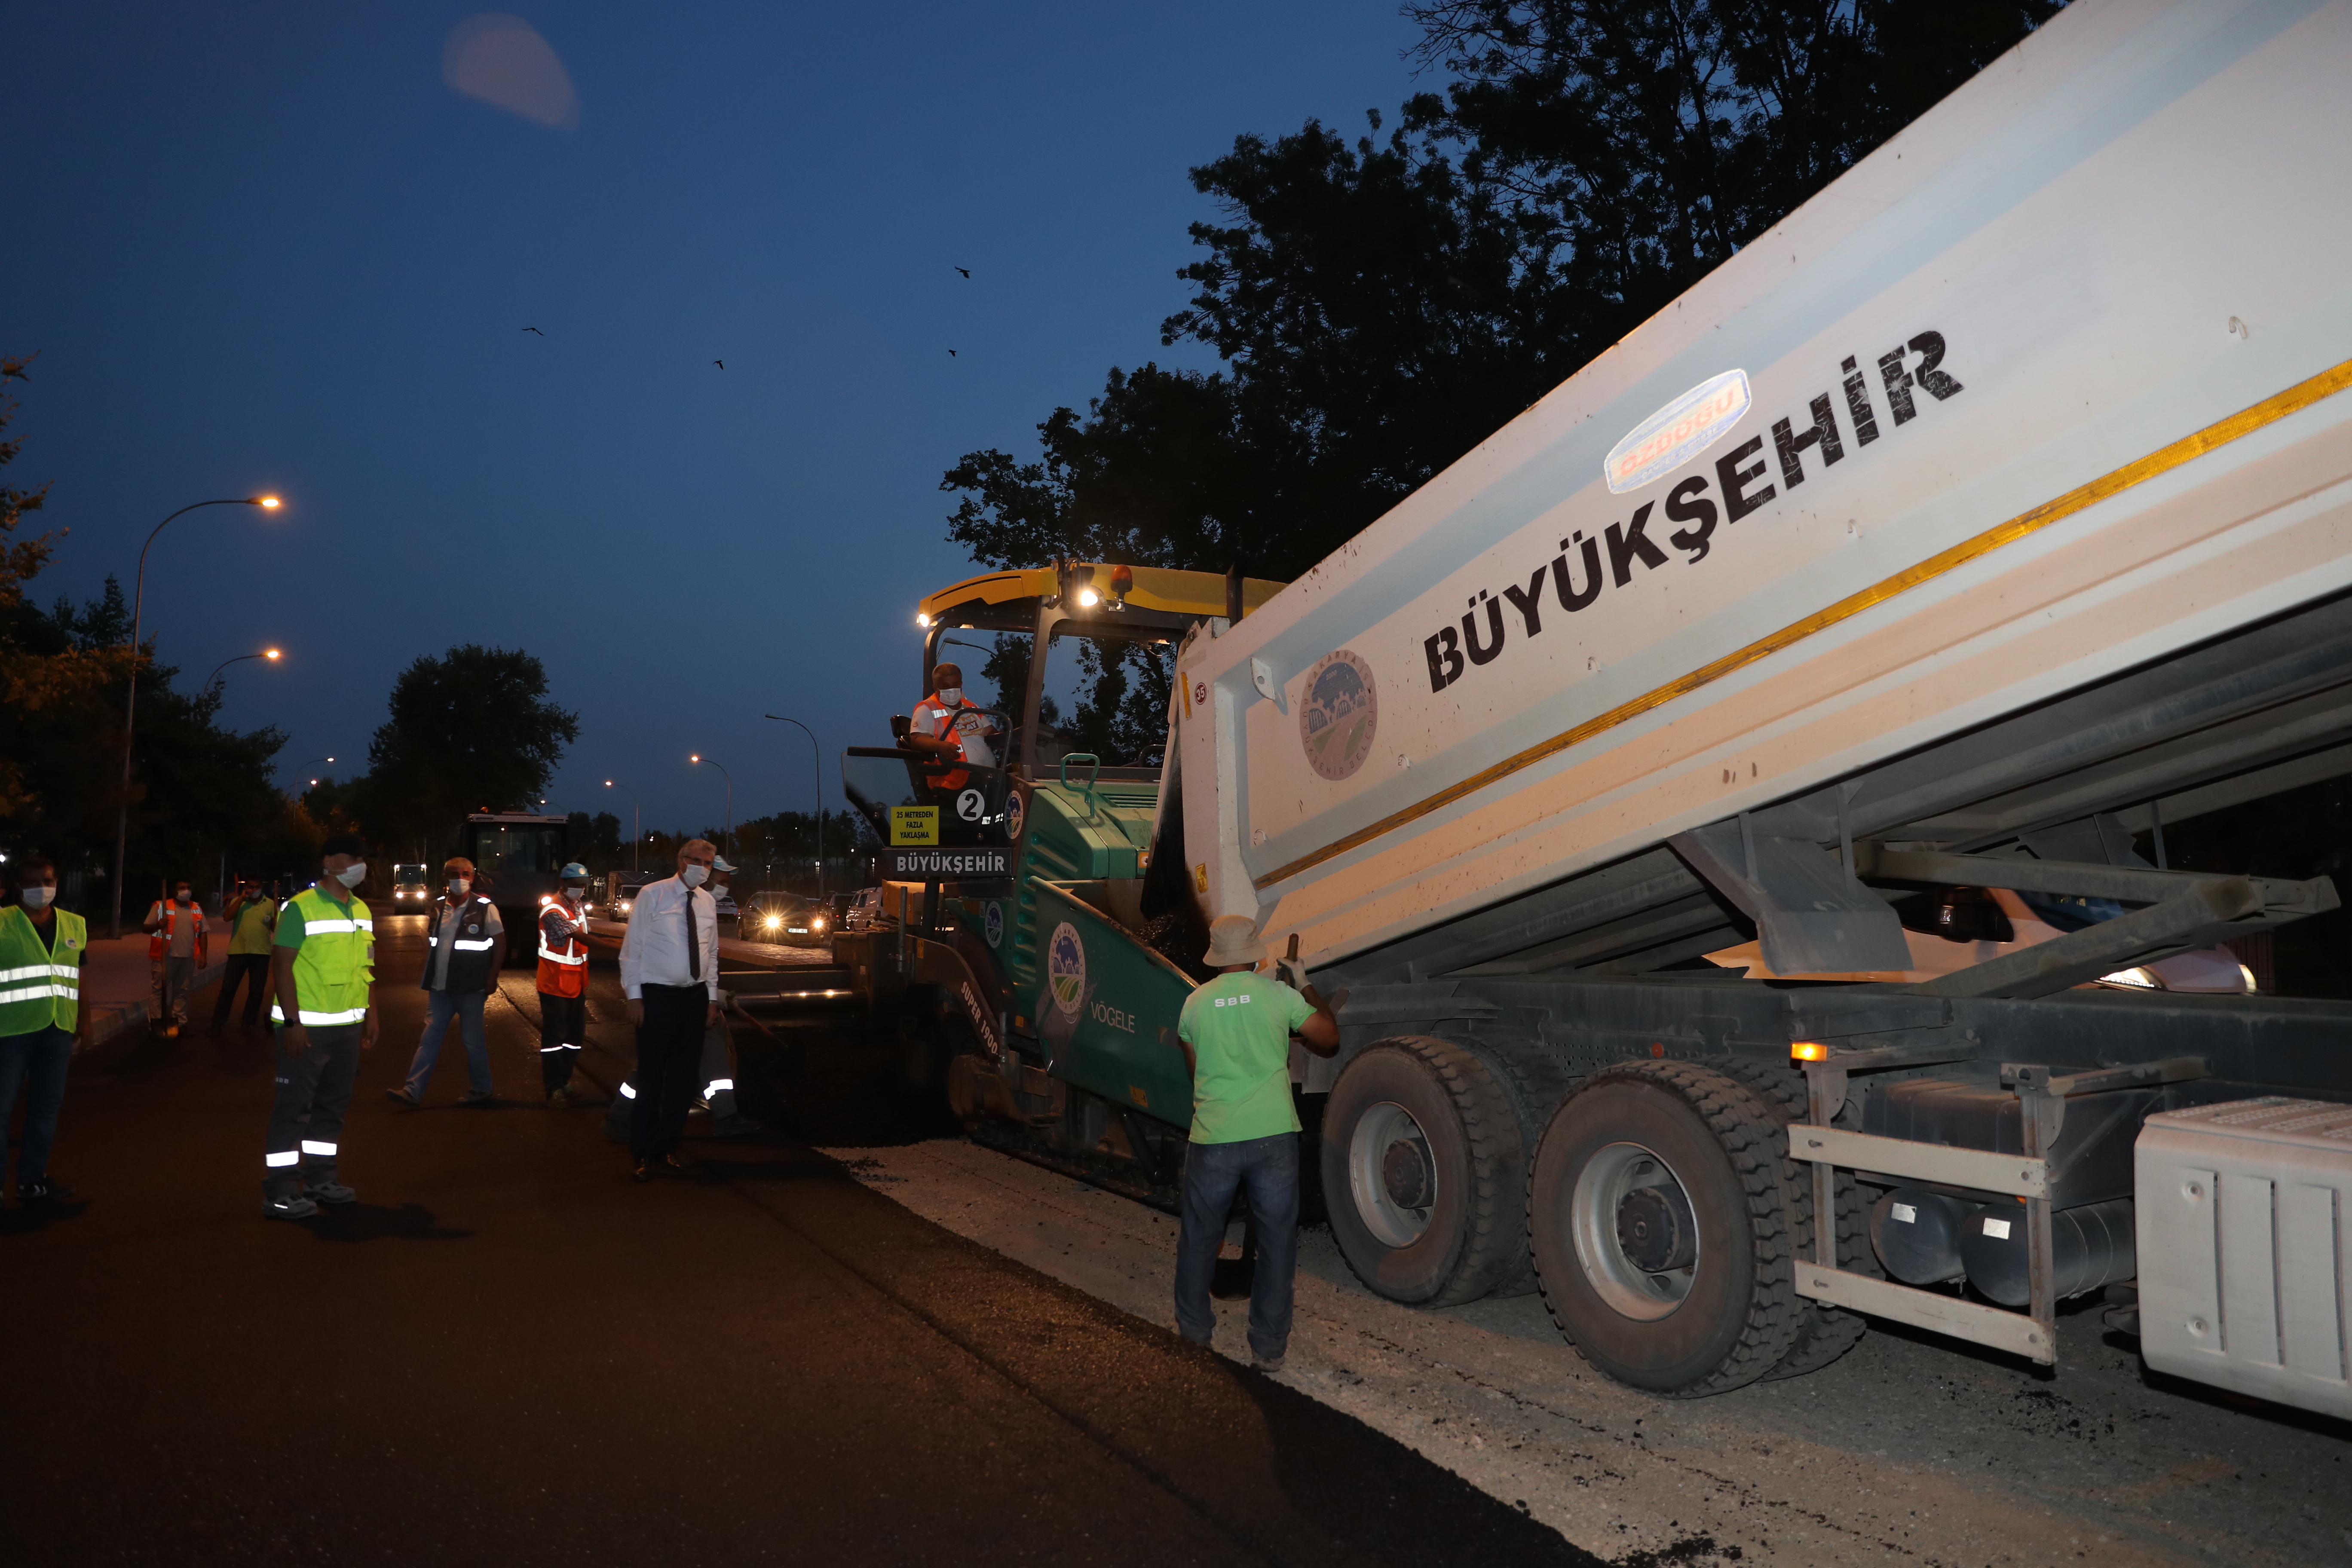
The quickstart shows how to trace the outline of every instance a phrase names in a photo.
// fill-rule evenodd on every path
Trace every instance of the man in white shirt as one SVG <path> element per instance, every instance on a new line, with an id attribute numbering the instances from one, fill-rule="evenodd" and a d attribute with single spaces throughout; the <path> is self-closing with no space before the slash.
<path id="1" fill-rule="evenodd" d="M 636 1030 L 638 1055 L 633 1079 L 637 1091 L 631 1106 L 631 1145 L 636 1160 L 635 1180 L 649 1182 L 657 1168 L 684 1169 L 687 1163 L 677 1152 L 687 1113 L 700 1089 L 699 1061 L 705 1030 L 719 1021 L 716 902 L 704 887 L 717 856 L 716 846 L 697 837 L 679 847 L 677 876 L 644 886 L 634 901 L 618 960 L 629 1019 Z"/>

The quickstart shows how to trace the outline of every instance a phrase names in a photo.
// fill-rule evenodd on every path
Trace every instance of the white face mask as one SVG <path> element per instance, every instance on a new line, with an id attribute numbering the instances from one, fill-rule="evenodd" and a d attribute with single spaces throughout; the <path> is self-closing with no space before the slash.
<path id="1" fill-rule="evenodd" d="M 709 876 L 709 868 L 697 864 L 688 864 L 679 872 L 679 879 L 683 885 L 690 889 L 700 887 Z"/>
<path id="2" fill-rule="evenodd" d="M 583 901 L 586 897 L 586 888 L 566 885 L 562 890 L 564 896 L 575 903 Z"/>
<path id="3" fill-rule="evenodd" d="M 55 889 L 45 886 L 26 886 L 21 894 L 24 906 L 29 910 L 39 910 L 47 907 L 54 900 Z"/>
<path id="4" fill-rule="evenodd" d="M 961 705 L 963 699 L 963 690 L 959 687 L 941 688 L 938 694 L 942 704 L 950 707 Z"/>
<path id="5" fill-rule="evenodd" d="M 367 864 L 363 861 L 356 861 L 335 875 L 335 879 L 347 889 L 356 887 L 367 876 Z"/>
<path id="6" fill-rule="evenodd" d="M 461 896 L 467 892 L 472 885 L 470 878 L 456 877 L 448 879 L 447 888 L 451 894 Z"/>
<path id="7" fill-rule="evenodd" d="M 189 892 L 185 889 L 179 889 L 175 895 L 175 900 L 184 906 L 193 901 Z"/>

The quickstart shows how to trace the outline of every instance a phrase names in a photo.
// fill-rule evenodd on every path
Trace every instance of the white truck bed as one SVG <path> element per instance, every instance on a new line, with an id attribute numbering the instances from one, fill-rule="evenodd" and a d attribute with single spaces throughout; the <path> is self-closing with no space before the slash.
<path id="1" fill-rule="evenodd" d="M 1187 859 L 1211 912 L 1258 916 L 1325 964 L 1770 804 L 2352 586 L 2352 336 L 2351 5 L 2078 0 L 2055 20 L 1242 623 L 1189 643 L 1177 666 Z M 1716 387 L 1714 437 L 1612 494 L 1603 465 L 1654 413 L 1743 371 L 1749 404 Z"/>

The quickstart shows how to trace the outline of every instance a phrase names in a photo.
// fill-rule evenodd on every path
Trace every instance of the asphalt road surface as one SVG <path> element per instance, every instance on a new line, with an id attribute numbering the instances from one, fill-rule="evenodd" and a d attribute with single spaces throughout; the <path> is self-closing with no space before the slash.
<path id="1" fill-rule="evenodd" d="M 846 1070 L 794 1079 L 782 1103 L 751 1096 L 780 1131 L 757 1140 L 689 1142 L 701 1173 L 638 1186 L 595 1110 L 550 1110 L 539 1101 L 536 1017 L 527 972 L 512 970 L 488 1012 L 497 1103 L 459 1110 L 464 1055 L 452 1040 L 421 1112 L 388 1103 L 421 1029 L 421 917 L 379 917 L 383 1038 L 364 1059 L 341 1167 L 361 1201 L 300 1225 L 265 1219 L 259 1193 L 271 1075 L 268 1040 L 240 1030 L 121 1048 L 77 1062 L 52 1166 L 83 1194 L 73 1209 L 0 1214 L 0 1301 L 10 1345 L 0 1422 L 0 1559 L 16 1568 L 111 1563 L 1590 1563 L 1557 1534 L 1349 1416 L 922 1220 L 853 1180 L 808 1142 L 856 1142 L 890 1129 L 878 1081 Z M 597 973 L 590 1071 L 625 1070 L 627 1036 L 609 970 Z"/>

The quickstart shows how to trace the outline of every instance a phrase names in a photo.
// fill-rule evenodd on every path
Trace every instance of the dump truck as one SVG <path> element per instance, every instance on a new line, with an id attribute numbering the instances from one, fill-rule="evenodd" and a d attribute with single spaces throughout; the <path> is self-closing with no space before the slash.
<path id="1" fill-rule="evenodd" d="M 1248 915 L 1339 1003 L 1339 1051 L 1294 1064 L 1335 1239 L 1359 1277 L 1391 1300 L 1437 1306 L 1537 1289 L 1574 1350 L 1608 1376 L 1672 1397 L 1825 1366 L 1879 1318 L 2054 1365 L 2061 1303 L 2092 1301 L 2164 1373 L 2321 1412 L 2352 1415 L 2345 1308 L 2352 1167 L 2352 1004 L 2277 996 L 2232 961 L 2264 931 L 2337 907 L 2331 882 L 2168 865 L 2166 828 L 2352 773 L 2352 109 L 2334 81 L 2352 52 L 2352 5 L 2081 0 L 1298 580 L 1274 591 L 1178 574 L 1113 635 L 1172 641 L 1170 736 L 1157 767 L 1037 749 L 1040 679 L 1054 641 L 1113 621 L 1103 584 L 1147 574 L 1098 563 L 974 580 L 926 600 L 927 660 L 956 626 L 1034 639 L 1013 763 L 947 796 L 902 757 L 875 820 L 935 837 L 893 849 L 897 921 L 859 955 L 964 1114 L 1012 1117 L 1054 1141 L 1166 1165 L 1181 1154 L 1190 1089 L 1172 1031 L 1208 919 Z"/>

